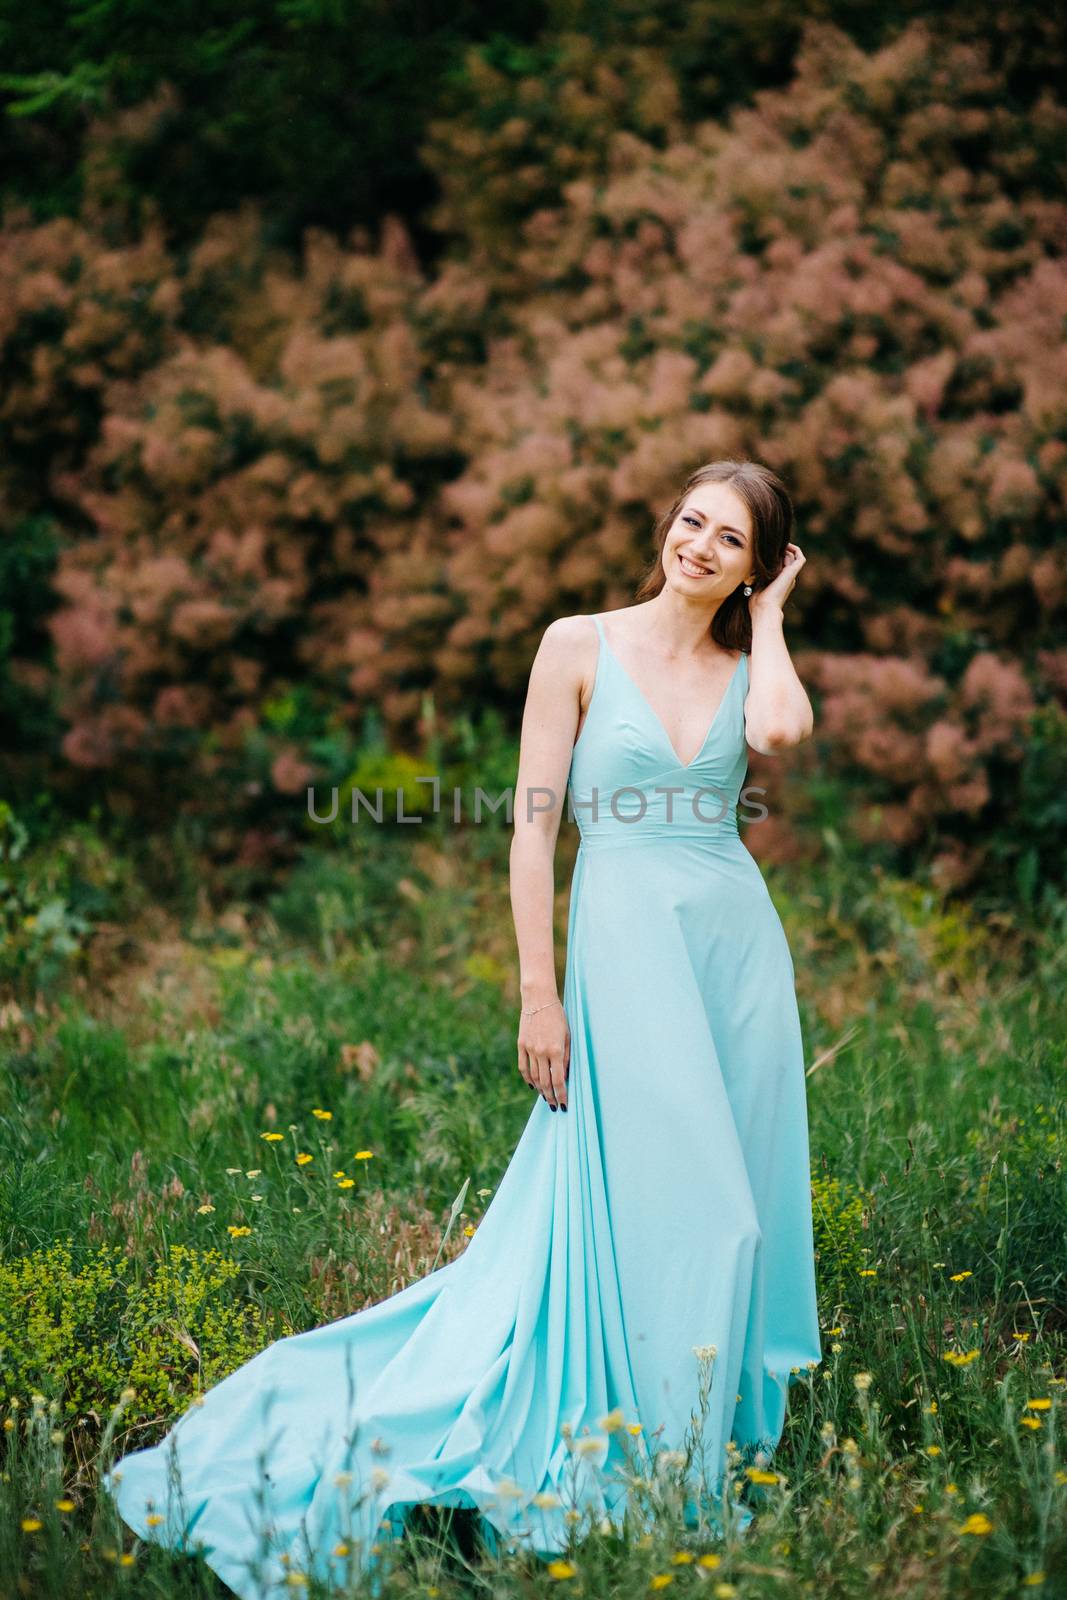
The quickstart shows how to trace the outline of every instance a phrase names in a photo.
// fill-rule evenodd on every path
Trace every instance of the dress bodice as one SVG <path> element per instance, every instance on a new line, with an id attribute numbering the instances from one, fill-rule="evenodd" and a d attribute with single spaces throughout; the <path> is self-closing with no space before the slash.
<path id="1" fill-rule="evenodd" d="M 680 762 L 661 720 L 609 646 L 599 615 L 593 617 L 600 641 L 593 691 L 582 728 L 574 745 L 568 779 L 568 814 L 577 822 L 583 846 L 657 838 L 737 839 L 737 803 L 749 763 L 743 709 L 748 686 L 748 657 L 742 652 L 701 747 L 689 764 Z"/>

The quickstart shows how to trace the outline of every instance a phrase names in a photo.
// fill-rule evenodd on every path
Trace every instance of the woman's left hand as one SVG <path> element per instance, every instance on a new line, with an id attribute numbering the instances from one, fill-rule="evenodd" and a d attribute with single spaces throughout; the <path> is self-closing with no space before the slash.
<path id="1" fill-rule="evenodd" d="M 758 610 L 773 608 L 782 610 L 795 584 L 806 559 L 797 544 L 791 542 L 786 546 L 783 568 L 769 584 L 749 597 L 750 612 L 754 614 Z"/>

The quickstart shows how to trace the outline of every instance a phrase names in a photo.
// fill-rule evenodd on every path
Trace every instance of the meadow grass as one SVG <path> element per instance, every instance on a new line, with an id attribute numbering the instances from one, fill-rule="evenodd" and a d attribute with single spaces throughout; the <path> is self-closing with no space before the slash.
<path id="1" fill-rule="evenodd" d="M 273 1340 L 369 1306 L 465 1249 L 533 1104 L 515 1064 L 516 989 L 503 828 L 420 835 L 379 828 L 311 847 L 272 894 L 134 925 L 124 955 L 9 997 L 0 1012 L 5 1067 L 0 1111 L 0 1378 L 4 1463 L 0 1494 L 0 1596 L 219 1595 L 226 1592 L 202 1562 L 135 1541 L 96 1486 L 102 1463 L 158 1437 L 195 1396 Z M 381 1593 L 431 1596 L 565 1592 L 641 1596 L 662 1588 L 727 1596 L 1067 1594 L 1067 1466 L 1064 1425 L 1067 1324 L 1067 1121 L 1062 1098 L 1067 1021 L 1067 901 L 1047 898 L 1039 927 L 945 903 L 929 888 L 832 858 L 821 867 L 766 872 L 793 951 L 807 1047 L 813 1194 L 825 1362 L 795 1376 L 786 1431 L 770 1468 L 729 1452 L 728 1491 L 758 1513 L 744 1534 L 685 1526 L 683 1461 L 664 1461 L 633 1488 L 645 1512 L 622 1529 L 574 1518 L 573 1547 L 552 1565 L 485 1542 L 462 1513 L 413 1513 L 407 1538 L 381 1553 Z M 561 968 L 570 840 L 556 878 Z M 293 1590 L 323 1593 L 294 1569 Z"/>

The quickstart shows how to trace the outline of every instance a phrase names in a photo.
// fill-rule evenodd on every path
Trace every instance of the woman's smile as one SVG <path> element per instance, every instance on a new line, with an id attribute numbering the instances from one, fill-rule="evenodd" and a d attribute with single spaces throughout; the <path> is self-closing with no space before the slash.
<path id="1" fill-rule="evenodd" d="M 682 571 L 685 575 L 696 578 L 701 578 L 715 575 L 713 571 L 691 562 L 690 558 L 679 552 L 678 560 Z"/>

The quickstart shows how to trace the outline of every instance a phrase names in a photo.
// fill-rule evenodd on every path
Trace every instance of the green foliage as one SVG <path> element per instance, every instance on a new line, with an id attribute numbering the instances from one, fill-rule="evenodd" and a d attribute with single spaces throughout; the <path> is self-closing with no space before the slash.
<path id="1" fill-rule="evenodd" d="M 261 200 L 274 217 L 274 233 L 287 244 L 297 244 L 305 225 L 326 225 L 340 233 L 392 210 L 416 214 L 431 192 L 417 149 L 441 79 L 469 41 L 500 31 L 526 38 L 543 22 L 543 9 L 510 1 L 442 0 L 382 7 L 371 0 L 254 0 L 238 14 L 218 0 L 163 13 L 148 0 L 132 6 L 109 0 L 76 10 L 48 0 L 38 8 L 5 21 L 3 90 L 8 114 L 3 154 L 10 185 L 44 212 L 73 208 L 106 170 L 108 203 L 135 216 L 149 210 L 156 194 L 167 195 L 168 225 L 185 240 L 194 236 L 212 213 L 236 210 L 247 199 Z M 89 109 L 96 114 L 91 135 L 84 130 Z"/>
<path id="2" fill-rule="evenodd" d="M 63 993 L 50 1018 L 48 1030 L 0 1080 L 0 1109 L 14 1119 L 28 1102 L 47 1107 L 54 1128 L 63 1140 L 92 1147 L 132 1148 L 155 1131 L 183 1129 L 187 1116 L 175 1102 L 172 1077 L 180 1071 L 184 1057 L 165 1040 L 136 1043 L 118 1022 L 95 1016 Z M 166 1004 L 160 1004 L 161 1013 L 166 1016 Z"/>
<path id="3" fill-rule="evenodd" d="M 58 726 L 48 686 L 51 656 L 45 623 L 59 600 L 51 582 L 60 546 L 59 532 L 54 518 L 37 514 L 9 520 L 0 539 L 0 723 L 8 726 L 7 742 L 23 751 L 22 763 L 11 762 L 8 784 L 22 780 L 22 769 L 31 751 L 41 757 L 54 739 Z M 3 426 L 0 421 L 0 443 L 4 443 Z"/>
<path id="4" fill-rule="evenodd" d="M 435 776 L 425 761 L 401 751 L 394 752 L 381 749 L 366 752 L 340 788 L 337 827 L 343 829 L 353 826 L 376 826 L 380 809 L 382 825 L 396 823 L 405 816 L 432 815 L 433 784 L 416 780 Z M 353 799 L 356 803 L 355 817 L 359 820 L 353 821 Z"/>
<path id="5" fill-rule="evenodd" d="M 199 1250 L 175 1243 L 143 1283 L 133 1278 L 130 1262 L 121 1247 L 101 1244 L 94 1253 L 76 1253 L 73 1240 L 67 1239 L 18 1259 L 0 1262 L 0 1389 L 24 1398 L 37 1391 L 60 1401 L 65 1417 L 107 1416 L 125 1387 L 137 1393 L 128 1411 L 129 1420 L 146 1420 L 182 1410 L 191 1398 L 258 1352 L 269 1341 L 261 1313 L 234 1293 L 241 1267 L 215 1249 Z"/>
<path id="6" fill-rule="evenodd" d="M 974 974 L 988 956 L 991 942 L 988 928 L 966 903 L 946 903 L 945 896 L 929 885 L 877 872 L 871 889 L 860 897 L 856 905 L 857 920 L 873 947 L 890 950 L 894 968 L 905 982 L 918 982 L 924 979 L 944 985 L 963 982 Z"/>
<path id="7" fill-rule="evenodd" d="M 114 917 L 134 914 L 144 898 L 127 855 L 119 851 L 100 827 L 98 811 L 87 820 L 59 823 L 44 800 L 30 827 L 7 802 L 0 800 L 0 987 L 23 996 L 57 981 L 79 963 L 98 924 Z"/>
<path id="8" fill-rule="evenodd" d="M 867 1264 L 867 1251 L 864 1245 L 864 1208 L 870 1197 L 855 1185 L 839 1178 L 813 1173 L 811 1182 L 813 1227 L 820 1296 L 823 1303 L 830 1306 L 854 1297 L 855 1274 Z"/>
<path id="9" fill-rule="evenodd" d="M 996 871 L 989 876 L 992 889 L 999 889 L 1001 899 L 1014 898 L 1036 916 L 1046 916 L 1063 877 L 1063 865 L 1067 858 L 1067 711 L 1051 701 L 1037 708 L 1029 723 L 1022 760 L 1005 779 L 1011 786 L 1011 803 L 1001 827 L 989 831 L 984 842 Z"/>
<path id="10" fill-rule="evenodd" d="M 967 1132 L 967 1143 L 973 1154 L 978 1179 L 969 1186 L 974 1208 L 972 1224 L 977 1241 L 1009 1282 L 1021 1282 L 1031 1299 L 1052 1307 L 1063 1307 L 1067 1278 L 1067 1109 L 1062 1100 L 1051 1103 L 1041 1101 L 1014 1112 L 1000 1107 L 983 1109 L 978 1125 Z"/>

